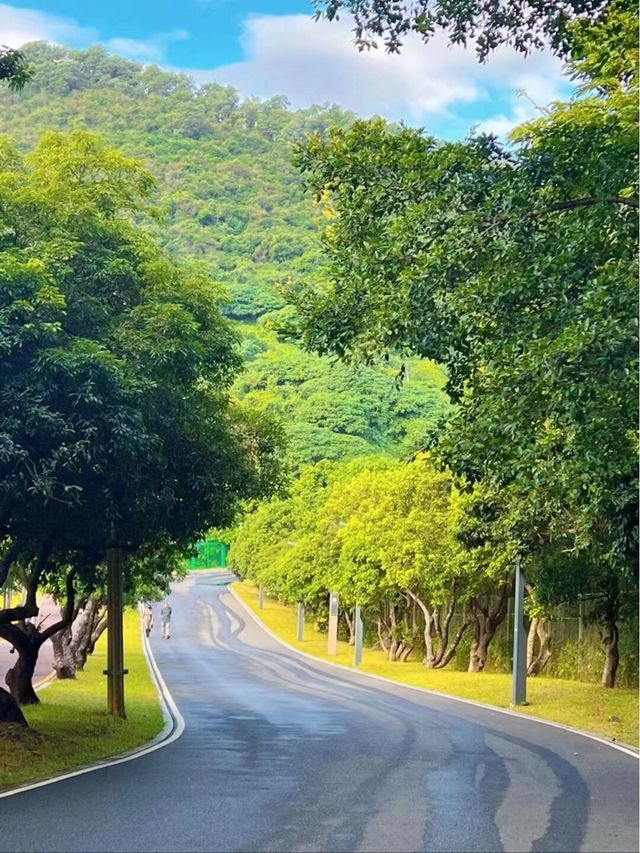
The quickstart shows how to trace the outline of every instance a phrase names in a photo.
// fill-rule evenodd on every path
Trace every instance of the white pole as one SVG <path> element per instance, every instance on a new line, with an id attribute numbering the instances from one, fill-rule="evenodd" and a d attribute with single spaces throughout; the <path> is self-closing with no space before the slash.
<path id="1" fill-rule="evenodd" d="M 297 641 L 302 642 L 304 638 L 304 606 L 301 602 L 297 606 Z"/>
<path id="2" fill-rule="evenodd" d="M 337 655 L 338 612 L 339 598 L 337 593 L 330 593 L 329 612 L 328 641 L 328 655 Z"/>
<path id="3" fill-rule="evenodd" d="M 363 650 L 363 624 L 361 616 L 361 609 L 359 604 L 356 604 L 355 611 L 355 640 L 354 665 L 357 666 L 362 662 Z"/>

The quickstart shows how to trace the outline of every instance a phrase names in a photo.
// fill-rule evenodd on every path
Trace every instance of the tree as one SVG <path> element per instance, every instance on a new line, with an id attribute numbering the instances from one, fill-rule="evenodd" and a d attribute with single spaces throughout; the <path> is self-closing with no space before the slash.
<path id="1" fill-rule="evenodd" d="M 382 38 L 389 52 L 398 52 L 408 34 L 415 34 L 427 43 L 439 30 L 445 31 L 451 44 L 474 43 L 479 58 L 483 60 L 500 45 L 508 44 L 525 54 L 536 48 L 550 47 L 561 56 L 567 56 L 572 42 L 571 23 L 581 20 L 595 21 L 604 17 L 613 3 L 608 0 L 571 0 L 567 2 L 524 2 L 520 0 L 502 0 L 492 3 L 433 0 L 335 0 L 313 0 L 318 9 L 317 18 L 337 19 L 342 10 L 352 14 L 355 21 L 355 37 L 360 49 L 376 46 L 375 37 Z"/>
<path id="2" fill-rule="evenodd" d="M 6 81 L 10 90 L 20 90 L 33 78 L 33 70 L 26 60 L 24 55 L 21 51 L 4 46 L 0 46 L 0 81 Z"/>
<path id="3" fill-rule="evenodd" d="M 298 161 L 314 194 L 331 216 L 323 239 L 332 265 L 329 284 L 296 295 L 309 347 L 347 359 L 371 361 L 379 354 L 399 351 L 441 360 L 448 370 L 448 390 L 459 405 L 439 443 L 439 453 L 457 475 L 484 484 L 491 491 L 508 490 L 507 517 L 518 518 L 518 542 L 545 584 L 550 574 L 540 569 L 545 560 L 558 571 L 571 573 L 574 563 L 608 604 L 602 614 L 604 637 L 611 656 L 608 672 L 614 672 L 620 596 L 634 592 L 637 542 L 635 428 L 637 409 L 635 256 L 637 251 L 637 69 L 627 47 L 635 41 L 635 15 L 611 7 L 601 22 L 574 25 L 572 71 L 583 82 L 579 99 L 551 107 L 544 117 L 515 131 L 513 147 L 504 147 L 491 137 L 479 136 L 462 143 L 441 144 L 417 131 L 391 128 L 378 119 L 334 131 L 328 141 L 317 137 L 299 148 Z"/>
<path id="4" fill-rule="evenodd" d="M 1 584 L 13 566 L 27 591 L 24 605 L 0 612 L 0 635 L 14 644 L 20 656 L 9 677 L 12 692 L 23 703 L 38 701 L 30 684 L 38 651 L 45 638 L 72 623 L 76 583 L 95 588 L 107 547 L 117 544 L 133 557 L 163 551 L 182 552 L 211 526 L 230 523 L 241 500 L 265 495 L 279 478 L 279 431 L 270 420 L 231 406 L 228 390 L 240 366 L 237 335 L 220 313 L 220 292 L 200 269 L 180 269 L 133 220 L 148 212 L 154 180 L 144 168 L 88 133 L 48 134 L 24 163 L 6 145 L 2 152 L 3 223 L 0 262 L 5 285 L 1 293 L 0 400 L 0 510 Z M 37 616 L 38 589 L 58 583 L 66 577 L 66 614 L 59 624 L 42 631 L 24 620 Z"/>

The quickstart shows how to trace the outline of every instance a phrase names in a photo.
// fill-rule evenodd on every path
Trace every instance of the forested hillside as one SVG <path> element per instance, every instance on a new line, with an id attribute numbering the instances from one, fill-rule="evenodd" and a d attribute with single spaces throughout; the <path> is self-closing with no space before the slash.
<path id="1" fill-rule="evenodd" d="M 379 451 L 405 456 L 423 445 L 448 409 L 443 372 L 433 363 L 409 364 L 409 379 L 399 391 L 395 384 L 399 365 L 356 370 L 304 352 L 292 343 L 281 343 L 269 328 L 273 313 L 285 305 L 278 288 L 283 284 L 317 283 L 325 275 L 314 207 L 292 162 L 294 143 L 315 131 L 323 132 L 330 126 L 349 126 L 354 117 L 334 106 L 292 111 L 283 96 L 266 101 L 242 100 L 234 89 L 211 83 L 197 88 L 188 77 L 112 56 L 98 46 L 82 52 L 35 42 L 24 51 L 35 72 L 32 80 L 22 92 L 0 91 L 0 132 L 9 135 L 21 149 L 30 150 L 45 131 L 83 129 L 98 133 L 129 155 L 141 159 L 157 177 L 160 218 L 152 227 L 158 240 L 186 261 L 200 262 L 214 280 L 222 283 L 230 296 L 224 313 L 240 322 L 247 368 L 234 390 L 284 418 L 293 466 L 322 459 L 346 459 Z"/>

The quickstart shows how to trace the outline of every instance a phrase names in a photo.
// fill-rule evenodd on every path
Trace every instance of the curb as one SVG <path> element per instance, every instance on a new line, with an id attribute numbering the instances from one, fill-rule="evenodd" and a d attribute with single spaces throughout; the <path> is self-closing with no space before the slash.
<path id="1" fill-rule="evenodd" d="M 382 682 L 393 686 L 415 691 L 432 696 L 448 699 L 481 708 L 490 711 L 508 715 L 524 720 L 528 720 L 579 735 L 639 759 L 640 755 L 638 750 L 629 745 L 623 745 L 592 733 L 532 715 L 520 713 L 516 711 L 444 693 L 427 688 L 406 684 L 389 678 L 368 673 L 355 668 L 327 661 L 297 648 L 281 638 L 269 628 L 230 585 L 228 591 L 261 628 L 275 640 L 296 654 L 315 662 L 346 672 L 355 673 L 364 677 Z"/>
<path id="2" fill-rule="evenodd" d="M 15 787 L 0 793 L 0 799 L 2 799 L 78 776 L 134 760 L 144 756 L 169 745 L 178 739 L 185 730 L 185 722 L 160 672 L 140 621 L 140 627 L 144 651 L 153 681 L 159 697 L 165 723 L 161 732 L 146 745 L 138 747 L 116 757 L 103 759 L 91 765 L 72 771 L 61 773 L 34 783 L 29 783 Z M 40 687 L 52 677 L 53 673 L 37 686 Z"/>
<path id="3" fill-rule="evenodd" d="M 34 685 L 34 690 L 37 691 L 45 688 L 50 685 L 53 680 L 55 679 L 56 675 L 54 669 L 50 673 Z"/>

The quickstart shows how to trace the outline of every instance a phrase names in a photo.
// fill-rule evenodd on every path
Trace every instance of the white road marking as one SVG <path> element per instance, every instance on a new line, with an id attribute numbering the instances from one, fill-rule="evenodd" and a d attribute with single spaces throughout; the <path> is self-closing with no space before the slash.
<path id="1" fill-rule="evenodd" d="M 0 799 L 12 796 L 102 769 L 135 760 L 167 746 L 174 742 L 183 734 L 185 727 L 185 722 L 160 672 L 147 639 L 140 624 L 144 649 L 161 703 L 165 725 L 161 733 L 148 746 L 139 748 L 114 759 L 108 759 L 87 767 L 59 775 L 34 783 L 23 785 L 5 792 L 0 793 Z"/>
<path id="2" fill-rule="evenodd" d="M 640 755 L 637 751 L 588 732 L 583 731 L 564 724 L 552 722 L 529 714 L 523 714 L 513 710 L 490 705 L 477 701 L 447 694 L 421 687 L 402 683 L 382 676 L 374 675 L 321 659 L 298 649 L 282 639 L 269 628 L 251 609 L 242 599 L 230 585 L 228 591 L 242 607 L 251 618 L 270 636 L 276 641 L 296 654 L 327 667 L 332 667 L 345 672 L 356 673 L 364 678 L 383 682 L 402 689 L 415 691 L 442 699 L 450 700 L 478 707 L 490 712 L 508 715 L 540 725 L 548 726 L 569 732 L 583 737 L 617 750 L 638 759 Z"/>

